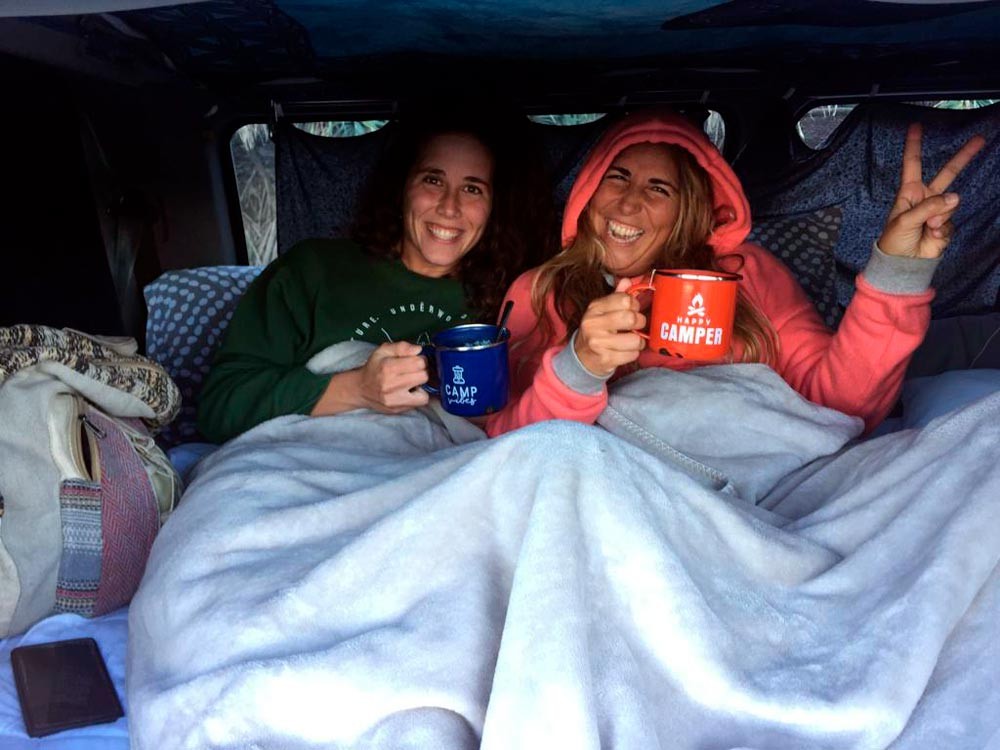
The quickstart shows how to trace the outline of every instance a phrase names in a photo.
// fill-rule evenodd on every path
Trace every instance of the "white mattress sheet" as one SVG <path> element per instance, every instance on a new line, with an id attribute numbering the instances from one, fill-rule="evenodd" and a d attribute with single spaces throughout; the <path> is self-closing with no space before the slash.
<path id="1" fill-rule="evenodd" d="M 128 719 L 129 710 L 126 703 L 125 672 L 128 608 L 123 608 L 98 618 L 88 619 L 76 615 L 64 614 L 52 616 L 38 623 L 26 633 L 0 641 L 0 749 L 9 750 L 129 750 Z M 74 729 L 35 739 L 27 736 L 22 719 L 10 662 L 10 651 L 19 646 L 91 636 L 97 641 L 125 712 L 126 716 L 115 722 Z"/>

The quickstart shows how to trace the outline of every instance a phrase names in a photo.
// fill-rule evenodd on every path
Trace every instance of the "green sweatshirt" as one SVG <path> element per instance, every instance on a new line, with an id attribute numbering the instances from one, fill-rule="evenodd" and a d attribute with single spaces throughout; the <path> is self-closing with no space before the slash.
<path id="1" fill-rule="evenodd" d="M 312 356 L 332 344 L 348 340 L 362 340 L 377 344 L 404 340 L 424 344 L 436 331 L 471 320 L 474 316 L 466 304 L 461 283 L 451 278 L 428 278 L 409 271 L 400 261 L 372 258 L 356 243 L 346 240 L 311 240 L 300 243 L 268 266 L 246 291 L 236 310 L 201 391 L 198 408 L 198 429 L 210 440 L 221 443 L 276 415 L 309 414 L 326 387 L 331 376 L 310 373 L 304 365 Z"/>

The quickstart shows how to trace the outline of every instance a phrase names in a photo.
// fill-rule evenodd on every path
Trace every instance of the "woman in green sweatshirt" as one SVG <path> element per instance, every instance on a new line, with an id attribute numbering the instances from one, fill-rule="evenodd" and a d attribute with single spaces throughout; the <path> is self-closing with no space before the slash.
<path id="1" fill-rule="evenodd" d="M 386 413 L 400 413 L 427 403 L 428 396 L 419 386 L 428 381 L 427 367 L 419 345 L 439 330 L 465 322 L 495 320 L 502 296 L 514 277 L 546 258 L 553 243 L 550 201 L 537 167 L 541 160 L 526 146 L 524 120 L 439 113 L 402 124 L 371 182 L 351 239 L 319 239 L 302 242 L 267 267 L 242 297 L 199 397 L 199 430 L 209 439 L 221 443 L 272 417 L 289 414 L 332 415 L 361 407 Z M 305 365 L 312 356 L 333 343 L 356 339 L 378 345 L 363 367 L 329 376 L 311 373 Z"/>

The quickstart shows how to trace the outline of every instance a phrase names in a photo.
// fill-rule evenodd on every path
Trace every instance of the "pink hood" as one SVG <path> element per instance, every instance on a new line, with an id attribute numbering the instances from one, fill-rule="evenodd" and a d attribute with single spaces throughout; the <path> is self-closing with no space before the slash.
<path id="1" fill-rule="evenodd" d="M 734 251 L 745 239 L 751 228 L 749 205 L 738 178 L 720 153 L 703 132 L 681 116 L 669 111 L 646 111 L 628 116 L 605 133 L 591 151 L 574 184 L 565 207 L 562 229 L 562 247 L 567 247 L 575 237 L 579 218 L 614 158 L 624 149 L 638 143 L 667 143 L 679 146 L 690 152 L 712 180 L 716 215 L 721 222 L 709 238 L 709 243 L 718 254 Z"/>

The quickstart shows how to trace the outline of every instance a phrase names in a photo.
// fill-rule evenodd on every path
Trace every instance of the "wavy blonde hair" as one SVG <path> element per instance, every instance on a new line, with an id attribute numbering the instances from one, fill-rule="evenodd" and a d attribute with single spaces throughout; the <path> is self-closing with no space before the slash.
<path id="1" fill-rule="evenodd" d="M 555 310 L 568 329 L 564 342 L 579 325 L 589 302 L 610 293 L 603 271 L 606 248 L 595 234 L 587 206 L 578 221 L 578 232 L 571 245 L 541 266 L 532 289 L 532 305 L 544 336 L 548 340 L 555 332 L 545 312 L 545 300 L 554 289 Z M 678 167 L 679 184 L 678 189 L 679 211 L 677 219 L 654 264 L 654 268 L 690 268 L 724 270 L 719 261 L 726 258 L 736 258 L 741 266 L 744 259 L 739 253 L 718 257 L 707 242 L 715 226 L 713 193 L 710 178 L 687 150 L 672 144 L 659 144 L 670 153 Z M 773 363 L 777 361 L 778 345 L 777 336 L 770 322 L 750 301 L 742 290 L 738 291 L 733 337 L 744 345 L 741 361 Z"/>

